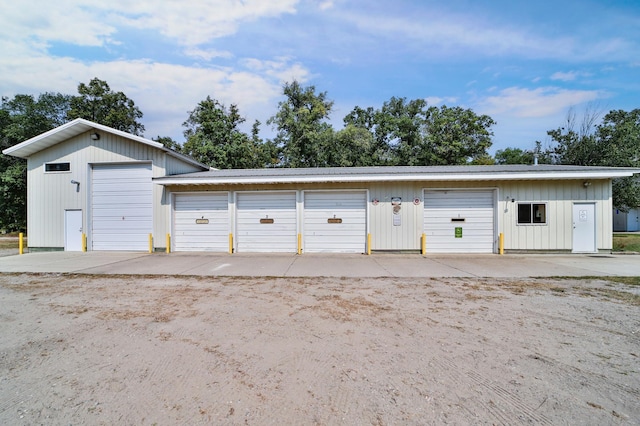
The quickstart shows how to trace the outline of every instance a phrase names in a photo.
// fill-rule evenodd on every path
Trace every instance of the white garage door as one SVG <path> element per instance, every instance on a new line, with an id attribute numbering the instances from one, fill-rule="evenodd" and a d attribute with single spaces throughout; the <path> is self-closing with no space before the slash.
<path id="1" fill-rule="evenodd" d="M 237 193 L 236 248 L 238 252 L 288 252 L 293 253 L 297 252 L 296 194 L 292 192 L 258 192 L 254 193 Z"/>
<path id="2" fill-rule="evenodd" d="M 153 199 L 152 174 L 151 164 L 118 165 L 94 165 L 92 170 L 91 209 L 92 227 L 91 238 L 93 250 L 105 250 L 144 251 L 148 250 L 148 235 L 153 232 L 153 210 L 152 203 Z"/>
<path id="3" fill-rule="evenodd" d="M 426 235 L 426 247 L 427 253 L 492 253 L 494 249 L 494 192 L 490 190 L 455 190 L 429 191 L 425 190 L 424 197 L 424 231 Z"/>
<path id="4" fill-rule="evenodd" d="M 304 199 L 304 222 L 303 235 L 305 252 L 340 252 L 363 253 L 366 248 L 366 192 L 361 191 L 347 192 L 305 192 Z"/>
<path id="5" fill-rule="evenodd" d="M 227 252 L 229 248 L 229 226 L 228 193 L 200 193 L 198 194 L 175 194 L 174 201 L 174 210 L 173 241 L 175 251 L 208 251 Z"/>

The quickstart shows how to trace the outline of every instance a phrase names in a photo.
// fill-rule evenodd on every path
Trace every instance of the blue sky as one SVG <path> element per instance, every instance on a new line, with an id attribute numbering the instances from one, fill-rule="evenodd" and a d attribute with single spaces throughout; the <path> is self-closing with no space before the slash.
<path id="1" fill-rule="evenodd" d="M 0 95 L 11 97 L 19 93 L 37 94 L 47 91 L 77 94 L 77 84 L 98 77 L 134 100 L 144 114 L 145 137 L 170 136 L 182 143 L 182 124 L 199 101 L 210 96 L 227 105 L 235 103 L 247 120 L 246 132 L 256 118 L 265 124 L 282 99 L 282 85 L 295 79 L 326 93 L 335 102 L 331 122 L 339 130 L 343 119 L 355 106 L 378 108 L 393 96 L 427 100 L 430 105 L 460 106 L 495 119 L 493 152 L 509 147 L 532 149 L 536 140 L 550 143 L 545 131 L 562 126 L 571 107 L 578 115 L 587 109 L 602 111 L 640 108 L 640 2 L 628 0 L 485 1 L 457 0 L 440 1 L 418 0 L 370 1 L 352 0 L 198 0 L 186 1 L 152 0 L 33 0 L 19 1 L 0 0 Z M 263 123 L 262 137 L 270 137 L 275 132 Z"/>

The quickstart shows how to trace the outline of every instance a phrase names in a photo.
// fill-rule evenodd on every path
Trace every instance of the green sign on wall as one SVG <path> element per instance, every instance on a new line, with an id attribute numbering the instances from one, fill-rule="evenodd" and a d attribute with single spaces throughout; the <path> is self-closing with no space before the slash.
<path id="1" fill-rule="evenodd" d="M 462 238 L 462 232 L 463 234 L 462 227 L 456 227 L 455 230 L 455 238 Z"/>

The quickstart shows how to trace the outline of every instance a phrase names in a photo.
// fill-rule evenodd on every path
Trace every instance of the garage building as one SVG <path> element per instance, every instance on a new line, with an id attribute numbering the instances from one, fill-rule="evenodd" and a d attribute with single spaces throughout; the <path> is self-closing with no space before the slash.
<path id="1" fill-rule="evenodd" d="M 84 120 L 78 119 L 3 151 L 2 153 L 28 159 L 28 233 L 30 250 L 104 250 L 141 251 L 168 250 L 228 253 L 274 252 L 287 253 L 367 253 L 372 252 L 497 253 L 502 235 L 504 252 L 563 252 L 586 253 L 607 252 L 612 249 L 612 179 L 640 173 L 637 169 L 551 165 L 402 167 L 226 170 L 214 170 L 153 141 Z"/>

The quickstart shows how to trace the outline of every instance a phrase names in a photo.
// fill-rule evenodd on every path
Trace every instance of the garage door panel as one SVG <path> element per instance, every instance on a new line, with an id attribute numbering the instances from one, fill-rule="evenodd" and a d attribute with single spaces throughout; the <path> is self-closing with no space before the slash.
<path id="1" fill-rule="evenodd" d="M 94 165 L 92 169 L 91 192 L 91 238 L 93 250 L 123 250 L 144 251 L 148 250 L 148 235 L 153 232 L 153 197 L 152 168 L 151 164 Z"/>
<path id="2" fill-rule="evenodd" d="M 297 233 L 296 192 L 261 192 L 259 193 L 238 193 L 237 197 L 236 228 L 237 252 L 282 252 L 295 253 L 297 249 Z"/>
<path id="3" fill-rule="evenodd" d="M 174 215 L 173 242 L 175 251 L 204 251 L 227 252 L 229 248 L 228 235 L 230 231 L 229 225 L 228 196 L 227 192 L 221 193 L 206 192 L 199 194 L 175 194 L 174 201 Z"/>
<path id="4" fill-rule="evenodd" d="M 304 199 L 304 252 L 342 252 L 363 253 L 366 248 L 366 191 L 324 191 L 322 192 L 306 192 Z"/>
<path id="5" fill-rule="evenodd" d="M 458 190 L 434 191 L 425 190 L 424 197 L 424 232 L 426 236 L 426 242 L 427 252 L 444 253 L 493 253 L 495 233 L 494 228 L 494 192 L 490 190 L 478 190 L 474 191 Z M 461 228 L 462 232 L 456 233 L 456 228 Z"/>

